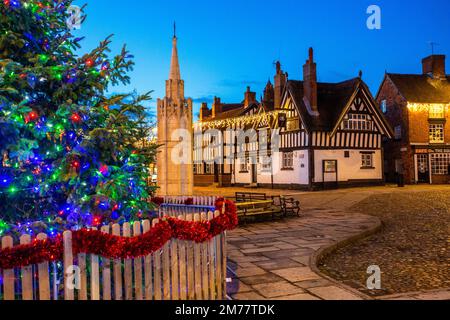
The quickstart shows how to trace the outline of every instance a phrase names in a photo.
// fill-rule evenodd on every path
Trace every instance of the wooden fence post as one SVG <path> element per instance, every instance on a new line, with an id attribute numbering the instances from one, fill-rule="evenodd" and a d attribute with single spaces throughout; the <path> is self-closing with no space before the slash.
<path id="1" fill-rule="evenodd" d="M 186 245 L 187 255 L 187 281 L 188 287 L 188 300 L 195 300 L 195 286 L 194 271 L 195 273 L 194 266 L 194 252 L 193 243 L 190 241 L 185 241 Z M 187 221 L 193 221 L 193 217 L 192 214 L 188 214 L 190 215 L 187 215 Z"/>
<path id="2" fill-rule="evenodd" d="M 97 255 L 92 254 L 91 257 L 91 289 L 91 300 L 97 301 L 100 300 L 100 284 L 99 263 L 99 256 Z M 97 231 L 97 228 L 93 228 L 92 231 Z"/>
<path id="3" fill-rule="evenodd" d="M 215 250 L 214 239 L 211 239 L 208 243 L 208 251 L 209 273 L 209 283 L 210 297 L 211 301 L 216 299 L 216 289 L 215 291 L 216 285 L 215 263 Z M 212 212 L 208 212 L 208 220 L 210 221 L 214 218 L 214 214 Z"/>
<path id="4" fill-rule="evenodd" d="M 134 261 L 134 271 L 135 293 L 135 299 L 138 300 L 143 300 L 142 281 L 142 258 L 135 258 Z M 133 236 L 136 237 L 141 235 L 141 223 L 137 221 L 137 222 L 134 223 L 133 230 Z"/>
<path id="5" fill-rule="evenodd" d="M 32 269 L 32 265 L 24 267 L 21 268 L 22 284 L 22 299 L 26 301 L 30 301 L 33 300 L 33 287 L 32 282 L 33 278 Z M 26 245 L 30 243 L 31 239 L 30 235 L 26 234 L 20 237 L 20 244 L 22 245 Z"/>
<path id="6" fill-rule="evenodd" d="M 65 300 L 69 301 L 74 300 L 74 290 L 73 286 L 68 284 L 69 277 L 73 277 L 73 273 L 69 273 L 68 270 L 71 270 L 73 266 L 73 262 L 72 241 L 72 231 L 66 231 L 63 233 L 64 253 L 64 261 L 63 265 L 64 271 L 63 270 L 64 278 L 64 296 Z"/>
<path id="7" fill-rule="evenodd" d="M 180 277 L 179 272 L 179 268 L 180 262 L 178 252 L 178 245 L 179 241 L 176 239 L 172 239 L 170 244 L 170 248 L 171 270 L 171 284 L 172 300 L 179 300 L 180 294 L 180 284 L 179 279 Z"/>
<path id="8" fill-rule="evenodd" d="M 125 299 L 128 300 L 132 300 L 133 298 L 133 292 L 132 267 L 132 263 L 131 259 L 125 259 L 124 264 L 124 269 Z M 124 223 L 123 228 L 123 236 L 126 237 L 130 237 L 131 235 L 131 230 L 130 223 Z"/>
<path id="9" fill-rule="evenodd" d="M 50 300 L 50 287 L 49 268 L 49 264 L 48 262 L 44 262 L 38 265 L 39 293 L 39 300 L 46 301 Z M 41 233 L 37 235 L 37 240 L 42 241 L 46 240 L 48 235 Z"/>
<path id="10" fill-rule="evenodd" d="M 203 299 L 202 294 L 202 286 L 201 265 L 201 244 L 193 242 L 192 240 L 192 243 L 194 247 L 194 262 L 195 292 L 195 296 L 196 300 L 201 300 Z M 199 213 L 194 214 L 194 222 L 200 222 L 201 218 Z"/>
<path id="11" fill-rule="evenodd" d="M 115 300 L 123 300 L 122 271 L 122 260 L 120 259 L 114 259 L 113 265 L 114 281 L 114 290 L 115 294 L 114 296 Z M 112 228 L 112 234 L 116 236 L 121 236 L 120 227 L 118 224 L 114 224 Z"/>
<path id="12" fill-rule="evenodd" d="M 209 293 L 208 264 L 208 242 L 204 241 L 201 245 L 200 243 L 201 249 L 201 267 L 202 279 L 201 279 L 203 291 L 203 299 L 208 300 L 210 299 Z M 202 213 L 201 216 L 201 221 L 205 223 L 208 219 L 206 213 Z"/>
<path id="13" fill-rule="evenodd" d="M 145 293 L 145 299 L 148 300 L 153 300 L 153 274 L 152 259 L 152 255 L 149 255 L 145 257 L 144 267 L 145 277 L 144 281 L 145 285 L 144 291 Z M 146 219 L 143 223 L 143 232 L 146 233 L 150 231 L 150 221 Z"/>
<path id="14" fill-rule="evenodd" d="M 161 262 L 161 250 L 158 250 L 151 255 L 153 255 L 154 267 L 154 296 L 156 301 L 161 301 L 162 299 L 162 290 L 161 279 L 162 275 Z M 155 218 L 152 222 L 152 227 L 156 227 L 156 226 L 159 222 L 159 220 Z"/>
<path id="15" fill-rule="evenodd" d="M 179 258 L 180 282 L 180 299 L 183 300 L 187 300 L 187 268 L 186 249 L 186 245 L 187 241 L 180 240 L 179 242 L 178 240 Z M 185 220 L 185 216 L 181 215 L 177 218 L 180 220 Z"/>
<path id="16" fill-rule="evenodd" d="M 3 288 L 4 300 L 11 301 L 11 300 L 15 300 L 15 280 L 14 269 L 9 269 L 7 270 L 3 270 Z M 2 238 L 2 247 L 3 249 L 12 248 L 13 246 L 13 238 L 9 236 L 6 236 Z"/>
<path id="17" fill-rule="evenodd" d="M 111 263 L 110 259 L 102 257 L 102 300 L 107 300 L 105 301 L 111 300 L 112 295 L 111 294 Z M 108 226 L 104 226 L 100 229 L 103 233 L 108 234 L 110 233 L 109 228 L 109 224 Z"/>
<path id="18" fill-rule="evenodd" d="M 77 258 L 78 262 L 78 266 L 80 270 L 80 289 L 78 293 L 78 299 L 83 301 L 87 300 L 88 296 L 87 295 L 87 273 L 86 254 L 84 253 L 80 253 Z"/>
<path id="19" fill-rule="evenodd" d="M 217 235 L 214 240 L 215 244 L 216 260 L 215 269 L 216 273 L 217 291 L 217 296 L 218 300 L 223 300 L 223 290 L 222 261 L 221 238 L 220 240 L 221 235 Z M 220 212 L 219 211 L 215 211 L 214 217 L 216 218 L 220 216 Z"/>

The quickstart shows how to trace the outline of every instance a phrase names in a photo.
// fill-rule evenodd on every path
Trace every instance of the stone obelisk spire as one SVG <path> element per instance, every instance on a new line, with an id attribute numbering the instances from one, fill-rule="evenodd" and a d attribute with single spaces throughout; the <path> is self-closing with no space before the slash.
<path id="1" fill-rule="evenodd" d="M 178 55 L 176 29 L 174 24 L 174 35 L 172 41 L 173 44 L 169 78 L 166 82 L 166 96 L 162 99 L 158 99 L 158 144 L 162 146 L 159 149 L 157 160 L 159 195 L 178 196 L 189 196 L 193 194 L 193 176 L 192 153 L 193 148 L 192 141 L 193 136 L 192 119 L 192 99 L 186 99 L 184 95 L 184 82 L 181 78 L 180 68 Z"/>

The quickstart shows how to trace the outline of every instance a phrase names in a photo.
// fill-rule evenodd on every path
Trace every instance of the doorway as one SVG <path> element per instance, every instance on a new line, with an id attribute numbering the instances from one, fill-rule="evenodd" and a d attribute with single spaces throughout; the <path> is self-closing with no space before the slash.
<path id="1" fill-rule="evenodd" d="M 257 183 L 257 164 L 252 164 L 252 183 L 255 184 Z"/>
<path id="2" fill-rule="evenodd" d="M 417 157 L 417 161 L 418 179 L 418 183 L 429 183 L 430 181 L 429 163 L 429 159 L 428 154 L 418 154 Z"/>

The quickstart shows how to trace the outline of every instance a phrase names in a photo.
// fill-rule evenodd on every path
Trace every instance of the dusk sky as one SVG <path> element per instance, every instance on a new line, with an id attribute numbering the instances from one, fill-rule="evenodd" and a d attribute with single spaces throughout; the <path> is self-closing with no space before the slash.
<path id="1" fill-rule="evenodd" d="M 224 102 L 241 102 L 247 84 L 260 96 L 269 77 L 272 82 L 275 70 L 273 62 L 279 59 L 291 79 L 302 80 L 302 66 L 307 58 L 308 47 L 314 47 L 315 59 L 318 64 L 318 80 L 324 82 L 337 82 L 358 76 L 359 69 L 363 71 L 363 77 L 375 95 L 385 72 L 408 73 L 421 73 L 421 59 L 431 53 L 430 41 L 438 43 L 434 52 L 450 55 L 450 0 L 325 0 L 309 1 L 293 0 L 275 1 L 237 0 L 217 1 L 205 0 L 179 1 L 175 0 L 167 1 L 158 0 L 125 2 L 116 0 L 79 0 L 74 3 L 80 5 L 87 2 L 87 22 L 74 34 L 86 36 L 82 51 L 91 50 L 101 40 L 110 34 L 115 34 L 112 49 L 117 53 L 125 42 L 135 57 L 135 70 L 131 73 L 132 81 L 131 86 L 111 88 L 110 92 L 127 92 L 135 89 L 139 92 L 154 90 L 152 107 L 158 98 L 163 98 L 165 81 L 168 77 L 174 21 L 176 21 L 182 77 L 185 81 L 186 96 L 194 98 L 196 114 L 202 101 L 210 103 L 213 96 L 220 96 Z M 381 6 L 382 30 L 369 30 L 366 26 L 368 5 Z"/>

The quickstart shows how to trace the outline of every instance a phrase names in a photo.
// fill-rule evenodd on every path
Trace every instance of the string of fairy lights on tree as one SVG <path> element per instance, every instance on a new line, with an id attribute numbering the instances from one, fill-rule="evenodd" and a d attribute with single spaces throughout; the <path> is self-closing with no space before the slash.
<path id="1" fill-rule="evenodd" d="M 51 235 L 68 228 L 96 227 L 113 222 L 119 223 L 147 217 L 153 207 L 146 201 L 154 190 L 147 185 L 149 165 L 154 161 L 156 145 L 149 143 L 137 148 L 137 143 L 149 136 L 145 121 L 146 111 L 145 102 L 150 99 L 149 94 L 137 95 L 107 95 L 107 88 L 112 85 L 129 83 L 127 72 L 133 69 L 132 57 L 125 47 L 119 55 L 109 58 L 110 36 L 89 53 L 81 56 L 76 55 L 82 39 L 74 36 L 66 23 L 72 0 L 44 1 L 33 1 L 3 0 L 0 4 L 1 17 L 0 54 L 0 236 L 9 233 L 24 233 L 35 234 L 44 231 Z"/>

